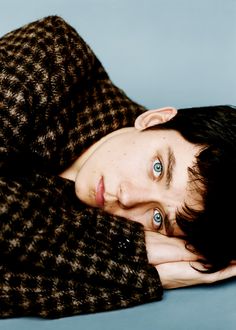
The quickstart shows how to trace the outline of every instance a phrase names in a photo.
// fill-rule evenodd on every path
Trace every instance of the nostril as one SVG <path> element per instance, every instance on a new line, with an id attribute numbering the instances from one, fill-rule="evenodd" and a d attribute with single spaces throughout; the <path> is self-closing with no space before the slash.
<path id="1" fill-rule="evenodd" d="M 125 205 L 119 200 L 118 199 L 118 204 L 120 208 L 125 210 L 129 208 Z"/>
<path id="2" fill-rule="evenodd" d="M 122 183 L 119 188 L 118 197 L 119 200 L 118 201 L 119 204 L 122 209 L 127 209 L 131 207 L 132 207 L 132 203 L 131 192 L 127 183 Z"/>
<path id="3" fill-rule="evenodd" d="M 122 183 L 119 187 L 118 194 L 118 202 L 119 206 L 121 209 L 125 209 L 126 207 L 124 201 L 125 200 L 124 197 L 124 188 Z"/>

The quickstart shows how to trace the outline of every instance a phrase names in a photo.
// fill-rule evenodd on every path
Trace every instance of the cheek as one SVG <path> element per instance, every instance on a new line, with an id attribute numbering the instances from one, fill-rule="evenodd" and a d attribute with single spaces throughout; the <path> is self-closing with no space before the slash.
<path id="1" fill-rule="evenodd" d="M 111 153 L 105 156 L 104 156 L 102 161 L 99 165 L 105 175 L 110 174 L 120 179 L 120 180 L 124 179 L 123 180 L 131 177 L 132 173 L 134 173 L 136 163 L 134 164 L 133 165 L 132 159 L 130 159 L 126 153 L 121 153 L 111 152 Z"/>
<path id="2" fill-rule="evenodd" d="M 116 215 L 117 215 L 124 218 L 128 221 L 132 221 L 137 222 L 141 224 L 146 228 L 144 229 L 153 229 L 151 225 L 151 228 L 150 225 L 152 217 L 152 209 L 143 209 L 145 208 L 126 210 L 122 209 L 118 208 L 120 209 L 116 209 Z"/>
<path id="3" fill-rule="evenodd" d="M 150 159 L 144 155 L 137 152 L 133 151 L 129 153 L 123 153 L 118 161 L 119 162 L 119 166 L 122 172 L 122 173 L 126 173 L 127 178 L 131 180 L 135 180 L 135 182 L 137 178 L 141 179 L 143 176 L 147 174 L 147 168 L 148 170 L 147 163 L 147 159 Z"/>
<path id="4" fill-rule="evenodd" d="M 117 181 L 130 180 L 141 176 L 144 171 L 143 168 L 146 166 L 141 163 L 145 162 L 143 155 L 134 148 L 130 148 L 126 141 L 126 145 L 122 149 L 114 146 L 109 146 L 103 149 L 101 148 L 89 158 L 80 170 L 81 174 L 86 176 L 86 178 L 90 176 L 93 177 L 99 175 L 104 175 L 108 180 Z"/>
<path id="5" fill-rule="evenodd" d="M 94 176 L 96 175 L 97 169 L 94 165 L 87 162 L 86 162 L 78 172 L 76 179 L 77 182 L 80 182 L 89 183 Z"/>

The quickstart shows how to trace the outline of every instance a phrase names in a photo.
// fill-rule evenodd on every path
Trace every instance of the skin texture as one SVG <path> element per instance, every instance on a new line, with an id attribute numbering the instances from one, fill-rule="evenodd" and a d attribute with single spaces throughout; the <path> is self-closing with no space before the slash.
<path id="1" fill-rule="evenodd" d="M 185 140 L 179 133 L 173 130 L 148 130 L 146 129 L 170 119 L 177 114 L 175 108 L 163 108 L 146 112 L 137 118 L 134 127 L 123 128 L 108 135 L 99 141 L 89 149 L 62 175 L 75 181 L 76 194 L 80 200 L 92 207 L 98 207 L 111 214 L 142 223 L 147 230 L 158 231 L 164 234 L 177 236 L 183 234 L 177 226 L 175 220 L 176 209 L 180 210 L 185 203 L 197 209 L 201 208 L 201 199 L 197 191 L 189 181 L 188 168 L 192 166 L 199 148 Z"/>
<path id="2" fill-rule="evenodd" d="M 198 210 L 202 208 L 202 201 L 198 191 L 198 187 L 189 180 L 187 169 L 194 164 L 195 157 L 200 151 L 198 147 L 186 141 L 178 132 L 171 130 L 145 130 L 169 120 L 177 113 L 176 109 L 168 107 L 145 112 L 135 120 L 135 127 L 124 128 L 107 135 L 92 146 L 85 152 L 65 171 L 61 173 L 62 177 L 75 181 L 75 191 L 79 199 L 90 206 L 100 208 L 109 213 L 142 223 L 145 230 L 145 237 L 148 260 L 158 271 L 164 289 L 170 289 L 201 284 L 208 284 L 236 276 L 236 265 L 233 263 L 227 268 L 212 274 L 201 273 L 195 269 L 205 270 L 203 265 L 197 261 L 202 257 L 187 250 L 183 233 L 175 223 L 175 213 L 177 209 L 181 210 L 184 203 Z M 171 167 L 169 163 L 169 153 L 173 156 Z M 166 185 L 170 180 L 172 176 L 171 185 Z M 179 236 L 180 238 L 167 236 Z"/>

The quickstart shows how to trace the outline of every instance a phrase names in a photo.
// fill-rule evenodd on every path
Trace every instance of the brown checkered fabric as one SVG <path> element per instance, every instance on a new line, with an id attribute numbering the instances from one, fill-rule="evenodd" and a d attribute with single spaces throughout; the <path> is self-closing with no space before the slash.
<path id="1" fill-rule="evenodd" d="M 106 214 L 99 210 L 85 206 L 75 196 L 73 182 L 61 178 L 56 175 L 67 167 L 81 152 L 103 136 L 118 128 L 132 125 L 136 116 L 145 109 L 131 100 L 111 82 L 99 61 L 88 46 L 71 26 L 58 16 L 50 16 L 25 26 L 4 36 L 0 41 L 0 185 L 1 189 L 0 198 L 0 317 L 7 317 L 29 315 L 39 315 L 45 317 L 57 317 L 122 308 L 162 298 L 162 289 L 158 274 L 154 268 L 148 264 L 145 246 L 143 227 L 139 224 Z"/>

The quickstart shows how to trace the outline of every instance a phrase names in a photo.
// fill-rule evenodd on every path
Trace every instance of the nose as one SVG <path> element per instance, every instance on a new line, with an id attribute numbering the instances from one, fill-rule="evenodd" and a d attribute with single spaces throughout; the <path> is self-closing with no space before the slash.
<path id="1" fill-rule="evenodd" d="M 118 193 L 118 199 L 120 204 L 122 208 L 126 209 L 134 207 L 138 205 L 139 204 L 143 204 L 149 202 L 154 201 L 154 195 L 150 187 L 150 189 L 145 188 L 138 184 L 134 184 L 130 182 L 124 182 L 120 185 Z"/>

